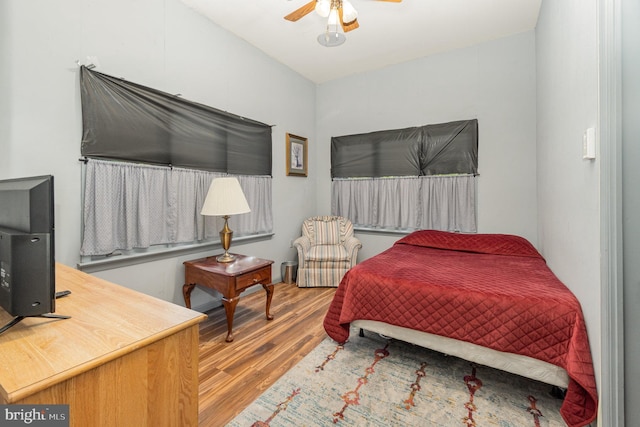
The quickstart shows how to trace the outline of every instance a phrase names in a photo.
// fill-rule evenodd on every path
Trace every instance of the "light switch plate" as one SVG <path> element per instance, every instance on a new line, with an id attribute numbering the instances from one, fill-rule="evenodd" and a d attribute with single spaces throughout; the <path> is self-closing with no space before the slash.
<path id="1" fill-rule="evenodd" d="M 585 132 L 583 136 L 583 159 L 596 159 L 596 145 L 595 132 L 595 128 L 588 128 Z"/>

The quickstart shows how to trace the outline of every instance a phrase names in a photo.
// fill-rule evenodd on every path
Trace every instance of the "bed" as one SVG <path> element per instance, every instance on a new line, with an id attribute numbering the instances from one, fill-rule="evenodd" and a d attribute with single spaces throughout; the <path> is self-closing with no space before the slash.
<path id="1" fill-rule="evenodd" d="M 330 337 L 341 344 L 348 341 L 350 328 L 355 326 L 433 349 L 441 352 L 552 384 L 566 389 L 561 414 L 570 427 L 584 426 L 593 421 L 597 414 L 597 393 L 589 344 L 581 307 L 575 296 L 549 269 L 544 259 L 527 240 L 517 236 L 501 234 L 463 234 L 421 229 L 406 236 L 384 252 L 362 262 L 347 272 L 340 284 L 324 320 L 324 328 Z"/>

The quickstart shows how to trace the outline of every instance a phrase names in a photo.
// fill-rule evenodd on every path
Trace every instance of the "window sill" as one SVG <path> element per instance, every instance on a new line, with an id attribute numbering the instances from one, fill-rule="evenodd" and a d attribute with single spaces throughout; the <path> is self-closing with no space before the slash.
<path id="1" fill-rule="evenodd" d="M 377 228 L 358 226 L 354 226 L 354 231 L 360 233 L 382 234 L 397 235 L 407 235 L 411 233 L 416 230 L 402 229 L 387 229 Z"/>
<path id="2" fill-rule="evenodd" d="M 222 247 L 220 241 L 211 241 L 206 243 L 192 244 L 188 244 L 171 247 L 160 247 L 142 252 L 130 254 L 117 253 L 110 256 L 95 260 L 82 261 L 77 264 L 77 269 L 84 272 L 90 273 L 144 263 L 163 259 L 172 258 L 191 253 L 201 252 Z M 237 237 L 233 239 L 233 243 L 237 243 L 242 242 L 246 243 L 270 239 L 275 233 L 266 233 Z"/>

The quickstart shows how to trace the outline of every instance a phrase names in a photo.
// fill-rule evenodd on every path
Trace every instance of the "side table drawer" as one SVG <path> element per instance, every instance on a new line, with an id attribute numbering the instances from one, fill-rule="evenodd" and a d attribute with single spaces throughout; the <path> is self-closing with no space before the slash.
<path id="1" fill-rule="evenodd" d="M 258 270 L 238 276 L 236 279 L 236 290 L 240 290 L 258 283 L 266 284 L 270 284 L 271 280 L 271 266 L 269 266 Z"/>

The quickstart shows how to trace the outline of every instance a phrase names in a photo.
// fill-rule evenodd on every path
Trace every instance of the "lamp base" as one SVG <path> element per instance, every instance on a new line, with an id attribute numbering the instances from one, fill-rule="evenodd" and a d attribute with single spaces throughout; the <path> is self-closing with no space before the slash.
<path id="1" fill-rule="evenodd" d="M 225 252 L 225 253 L 217 257 L 216 258 L 217 262 L 224 263 L 230 262 L 234 261 L 236 257 L 232 254 L 230 254 L 227 252 Z"/>
<path id="2" fill-rule="evenodd" d="M 233 232 L 228 226 L 228 222 L 229 216 L 224 214 L 224 227 L 219 233 L 221 244 L 224 250 L 224 254 L 217 257 L 216 260 L 221 263 L 225 263 L 233 261 L 236 257 L 228 252 L 231 245 L 232 238 Z"/>

